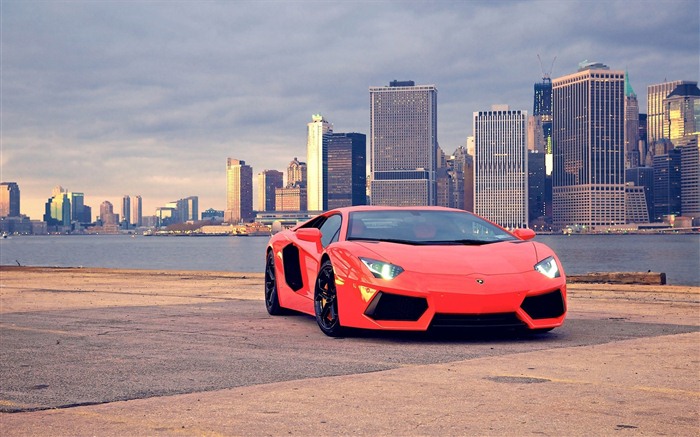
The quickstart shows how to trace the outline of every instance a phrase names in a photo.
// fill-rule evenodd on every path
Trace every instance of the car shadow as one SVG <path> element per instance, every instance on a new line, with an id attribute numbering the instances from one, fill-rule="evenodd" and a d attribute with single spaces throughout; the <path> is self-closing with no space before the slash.
<path id="1" fill-rule="evenodd" d="M 347 330 L 346 338 L 373 339 L 389 340 L 402 342 L 421 343 L 475 343 L 492 342 L 497 343 L 501 342 L 524 341 L 552 341 L 560 339 L 556 332 L 532 332 L 524 329 L 504 328 L 433 328 L 426 331 L 382 331 L 351 329 Z"/>
<path id="2" fill-rule="evenodd" d="M 395 342 L 416 343 L 479 343 L 488 342 L 495 343 L 516 341 L 521 342 L 546 342 L 562 340 L 562 331 L 557 329 L 547 332 L 531 331 L 524 328 L 510 328 L 488 327 L 469 328 L 453 327 L 447 328 L 441 327 L 439 328 L 431 328 L 426 331 L 369 330 L 367 329 L 345 328 L 343 336 L 333 337 L 339 340 L 344 339 L 350 340 L 354 339 L 363 340 L 383 340 Z M 307 322 L 316 329 L 318 328 L 314 317 L 303 313 L 290 312 L 284 315 L 295 319 L 295 320 Z"/>

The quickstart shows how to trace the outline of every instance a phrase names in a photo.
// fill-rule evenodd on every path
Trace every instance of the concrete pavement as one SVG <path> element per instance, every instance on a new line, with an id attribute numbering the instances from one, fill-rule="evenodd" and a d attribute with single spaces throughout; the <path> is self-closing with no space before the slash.
<path id="1" fill-rule="evenodd" d="M 261 275 L 208 272 L 157 272 L 90 269 L 0 269 L 0 344 L 14 348 L 0 354 L 0 411 L 20 411 L 0 413 L 1 435 L 547 435 L 698 435 L 700 431 L 700 287 L 570 285 L 568 321 L 564 327 L 537 338 L 469 337 L 440 338 L 405 335 L 373 335 L 333 340 L 322 335 L 309 317 L 270 318 L 263 312 Z M 105 368 L 128 364 L 129 357 L 119 355 L 106 341 L 130 343 L 140 335 L 145 358 L 135 357 L 133 363 L 151 363 L 147 358 L 169 359 L 168 350 L 177 350 L 182 360 L 213 369 L 206 376 L 223 377 L 237 371 L 252 372 L 243 364 L 226 362 L 245 358 L 230 351 L 235 348 L 257 359 L 251 364 L 272 382 L 258 382 L 260 375 L 241 376 L 238 387 L 227 381 L 204 390 L 184 381 L 182 394 L 169 395 L 163 390 L 94 405 L 54 407 L 40 395 L 32 408 L 23 408 L 19 400 L 41 384 L 23 386 L 19 379 L 41 373 L 82 372 L 63 363 L 80 366 L 63 355 L 78 355 L 91 346 Z M 73 349 L 47 351 L 52 341 L 75 342 Z M 219 351 L 226 360 L 210 363 L 199 356 Z M 42 351 L 53 354 L 54 365 L 36 358 Z M 123 379 L 137 379 L 140 369 L 131 366 Z M 114 381 L 115 387 L 130 389 L 127 381 Z M 179 350 L 174 343 L 180 337 L 185 344 Z M 88 375 L 81 388 L 91 390 Z M 165 368 L 175 376 L 184 370 Z M 200 348 L 188 356 L 188 348 Z"/>

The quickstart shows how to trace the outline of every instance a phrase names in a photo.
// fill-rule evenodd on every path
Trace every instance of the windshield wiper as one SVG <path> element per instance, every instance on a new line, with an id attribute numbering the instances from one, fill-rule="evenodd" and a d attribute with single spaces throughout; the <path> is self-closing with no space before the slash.
<path id="1" fill-rule="evenodd" d="M 466 245 L 483 245 L 493 243 L 497 241 L 490 241 L 471 239 L 463 239 L 461 240 L 455 240 L 455 243 Z"/>
<path id="2" fill-rule="evenodd" d="M 422 241 L 418 242 L 415 244 L 430 245 L 483 245 L 492 243 L 495 241 L 490 241 L 470 239 L 460 239 L 458 240 L 444 240 Z"/>

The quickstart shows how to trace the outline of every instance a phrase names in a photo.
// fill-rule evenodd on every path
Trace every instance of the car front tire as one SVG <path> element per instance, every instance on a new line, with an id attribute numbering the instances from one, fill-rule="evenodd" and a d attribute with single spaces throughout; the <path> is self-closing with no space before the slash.
<path id="1" fill-rule="evenodd" d="M 316 321 L 323 333 L 331 337 L 336 337 L 341 336 L 344 332 L 344 328 L 341 326 L 338 314 L 337 292 L 333 268 L 330 260 L 326 260 L 322 265 L 316 281 L 314 296 L 314 305 Z"/>

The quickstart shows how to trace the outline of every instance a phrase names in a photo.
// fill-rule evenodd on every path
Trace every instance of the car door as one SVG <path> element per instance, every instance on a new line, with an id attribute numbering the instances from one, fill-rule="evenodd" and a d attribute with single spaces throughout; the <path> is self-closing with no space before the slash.
<path id="1" fill-rule="evenodd" d="M 333 242 L 337 241 L 339 236 L 342 219 L 341 214 L 334 214 L 321 220 L 313 222 L 312 226 L 318 228 L 321 232 L 321 239 L 320 246 L 317 242 L 299 241 L 297 244 L 300 249 L 300 259 L 308 284 L 300 293 L 304 293 L 309 299 L 313 299 L 315 282 L 320 266 L 320 261 L 324 248 Z"/>

